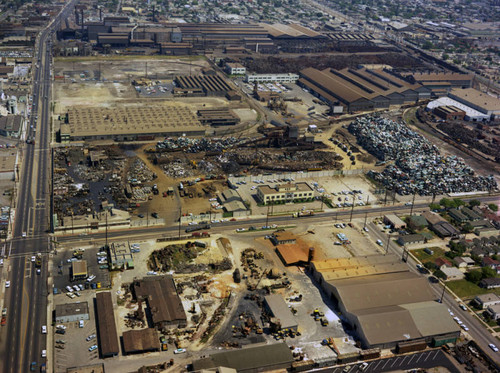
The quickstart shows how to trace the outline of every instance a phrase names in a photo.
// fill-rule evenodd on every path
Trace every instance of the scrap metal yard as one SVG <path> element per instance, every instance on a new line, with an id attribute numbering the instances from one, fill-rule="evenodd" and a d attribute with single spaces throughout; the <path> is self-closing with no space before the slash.
<path id="1" fill-rule="evenodd" d="M 493 45 L 500 33 L 494 19 L 496 5 L 457 0 L 452 9 L 436 1 L 425 5 L 389 2 L 364 4 L 302 0 L 216 1 L 55 1 L 0 4 L 0 208 L 0 311 L 0 373 L 49 372 L 59 373 L 318 372 L 352 373 L 500 371 L 500 184 L 498 54 Z M 467 7 L 477 19 L 464 14 Z"/>

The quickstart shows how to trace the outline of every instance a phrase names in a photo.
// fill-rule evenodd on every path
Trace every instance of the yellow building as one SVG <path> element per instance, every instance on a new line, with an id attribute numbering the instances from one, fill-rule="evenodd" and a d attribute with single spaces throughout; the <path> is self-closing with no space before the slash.
<path id="1" fill-rule="evenodd" d="M 305 182 L 300 182 L 295 184 L 287 183 L 288 184 L 277 185 L 274 189 L 267 185 L 262 185 L 257 188 L 257 195 L 261 202 L 265 204 L 271 203 L 290 202 L 300 200 L 312 200 L 314 197 L 314 193 L 312 188 Z"/>

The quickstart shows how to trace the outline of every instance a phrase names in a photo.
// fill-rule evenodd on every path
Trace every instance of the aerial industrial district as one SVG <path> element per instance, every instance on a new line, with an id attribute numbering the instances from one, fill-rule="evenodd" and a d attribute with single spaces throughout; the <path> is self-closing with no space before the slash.
<path id="1" fill-rule="evenodd" d="M 5 373 L 46 372 L 300 372 L 498 372 L 500 368 L 500 238 L 499 191 L 500 167 L 499 2 L 440 2 L 346 2 L 297 0 L 213 1 L 59 0 L 43 2 L 3 2 L 0 17 L 0 205 L 0 296 L 0 371 Z"/>

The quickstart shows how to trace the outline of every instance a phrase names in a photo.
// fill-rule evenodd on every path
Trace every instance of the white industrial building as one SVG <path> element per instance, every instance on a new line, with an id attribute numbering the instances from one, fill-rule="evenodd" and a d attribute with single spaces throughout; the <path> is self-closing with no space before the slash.
<path id="1" fill-rule="evenodd" d="M 284 74 L 247 74 L 245 80 L 249 83 L 253 83 L 255 82 L 260 83 L 266 82 L 289 83 L 296 83 L 299 78 L 299 75 L 290 73 Z"/>
<path id="2" fill-rule="evenodd" d="M 431 111 L 437 107 L 446 106 L 454 106 L 461 110 L 465 112 L 465 120 L 472 121 L 490 121 L 490 115 L 481 112 L 449 97 L 440 97 L 439 99 L 429 102 L 426 107 L 426 110 Z"/>

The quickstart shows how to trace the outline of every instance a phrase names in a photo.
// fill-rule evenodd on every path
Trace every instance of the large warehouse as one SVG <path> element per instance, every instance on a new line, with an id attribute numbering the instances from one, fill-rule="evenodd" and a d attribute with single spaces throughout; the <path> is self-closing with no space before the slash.
<path id="1" fill-rule="evenodd" d="M 188 108 L 183 106 L 157 106 L 137 106 L 114 108 L 82 107 L 75 107 L 68 110 L 67 117 L 67 125 L 61 125 L 61 141 L 78 141 L 111 139 L 121 141 L 131 141 L 169 136 L 201 136 L 205 135 L 205 129 L 201 124 L 194 113 Z"/>
<path id="2" fill-rule="evenodd" d="M 320 71 L 314 68 L 306 68 L 300 72 L 299 85 L 309 90 L 315 95 L 332 105 L 343 105 L 349 112 L 362 111 L 368 111 L 380 108 L 388 108 L 393 105 L 400 105 L 430 98 L 430 90 L 419 84 L 412 84 L 393 75 L 387 69 L 372 69 L 364 68 L 358 69 L 346 68 L 342 70 L 336 70 L 329 68 Z"/>
<path id="3" fill-rule="evenodd" d="M 448 95 L 451 99 L 455 100 L 480 112 L 488 116 L 492 120 L 496 120 L 500 119 L 500 99 L 489 95 L 473 88 L 469 88 L 465 89 L 452 89 Z"/>
<path id="4" fill-rule="evenodd" d="M 409 272 L 407 265 L 392 255 L 376 255 L 361 258 L 333 259 L 312 262 L 313 276 L 335 303 L 340 312 L 356 333 L 364 348 L 391 348 L 413 341 L 424 341 L 435 346 L 455 340 L 460 334 L 460 329 L 450 316 L 445 306 L 435 301 L 435 296 L 425 277 Z"/>

